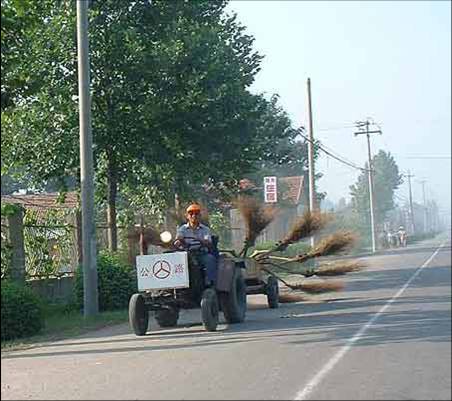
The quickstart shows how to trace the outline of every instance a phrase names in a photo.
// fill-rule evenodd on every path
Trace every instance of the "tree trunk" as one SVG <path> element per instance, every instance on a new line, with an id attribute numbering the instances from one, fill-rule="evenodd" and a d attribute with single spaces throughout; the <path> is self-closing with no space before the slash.
<path id="1" fill-rule="evenodd" d="M 136 227 L 132 226 L 128 228 L 128 261 L 130 265 L 135 267 L 136 265 L 136 241 L 135 228 Z"/>
<path id="2" fill-rule="evenodd" d="M 140 217 L 140 235 L 139 239 L 140 251 L 140 255 L 146 255 L 147 253 L 147 243 L 144 238 L 144 219 L 142 214 Z"/>
<path id="3" fill-rule="evenodd" d="M 14 214 L 7 217 L 8 221 L 10 241 L 12 249 L 11 262 L 11 278 L 15 281 L 21 283 L 25 283 L 25 256 L 24 239 L 23 220 L 24 214 L 21 208 Z"/>
<path id="4" fill-rule="evenodd" d="M 108 236 L 108 246 L 110 251 L 117 251 L 117 235 L 116 212 L 116 206 L 117 186 L 116 167 L 112 161 L 110 160 L 108 170 L 108 199 L 107 214 Z"/>
<path id="5" fill-rule="evenodd" d="M 81 266 L 83 265 L 83 252 L 82 231 L 82 218 L 81 211 L 77 210 L 75 213 L 76 236 L 77 248 L 77 269 Z"/>

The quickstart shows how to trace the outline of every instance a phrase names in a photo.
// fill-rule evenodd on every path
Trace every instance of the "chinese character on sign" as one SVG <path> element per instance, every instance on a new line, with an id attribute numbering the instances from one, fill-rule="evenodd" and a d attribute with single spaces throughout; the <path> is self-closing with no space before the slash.
<path id="1" fill-rule="evenodd" d="M 273 176 L 271 177 L 264 177 L 264 194 L 265 202 L 268 203 L 273 203 L 277 202 L 277 178 Z"/>

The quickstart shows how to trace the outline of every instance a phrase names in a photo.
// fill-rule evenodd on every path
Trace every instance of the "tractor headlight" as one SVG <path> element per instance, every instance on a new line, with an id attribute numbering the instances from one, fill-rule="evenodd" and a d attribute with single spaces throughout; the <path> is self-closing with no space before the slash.
<path id="1" fill-rule="evenodd" d="M 172 235 L 171 232 L 167 231 L 165 231 L 161 233 L 160 236 L 161 241 L 165 243 L 169 243 L 172 239 Z"/>

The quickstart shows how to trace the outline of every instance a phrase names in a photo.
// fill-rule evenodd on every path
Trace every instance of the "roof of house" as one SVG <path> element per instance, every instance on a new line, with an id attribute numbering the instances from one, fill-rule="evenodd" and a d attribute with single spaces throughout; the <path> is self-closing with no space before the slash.
<path id="1" fill-rule="evenodd" d="M 19 204 L 26 208 L 39 210 L 46 209 L 75 209 L 78 205 L 78 198 L 76 192 L 67 192 L 63 202 L 58 202 L 59 193 L 26 194 L 16 195 L 1 195 L 1 203 Z"/>

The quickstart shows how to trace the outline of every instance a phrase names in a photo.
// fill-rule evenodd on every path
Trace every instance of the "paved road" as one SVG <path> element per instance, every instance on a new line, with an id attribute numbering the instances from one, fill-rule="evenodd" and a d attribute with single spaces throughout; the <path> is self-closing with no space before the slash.
<path id="1" fill-rule="evenodd" d="M 249 297 L 249 310 L 245 324 L 228 326 L 222 324 L 216 333 L 205 332 L 200 324 L 199 311 L 183 312 L 179 328 L 151 331 L 147 336 L 139 338 L 132 335 L 126 325 L 120 325 L 83 336 L 32 349 L 1 354 L 1 399 L 293 399 L 351 400 L 356 399 L 422 399 L 451 400 L 451 255 L 450 240 L 444 243 L 432 242 L 362 259 L 368 264 L 367 270 L 346 276 L 346 288 L 343 292 L 315 297 L 311 300 L 294 304 L 282 304 L 279 309 L 270 310 L 265 307 L 265 297 L 258 295 Z"/>

